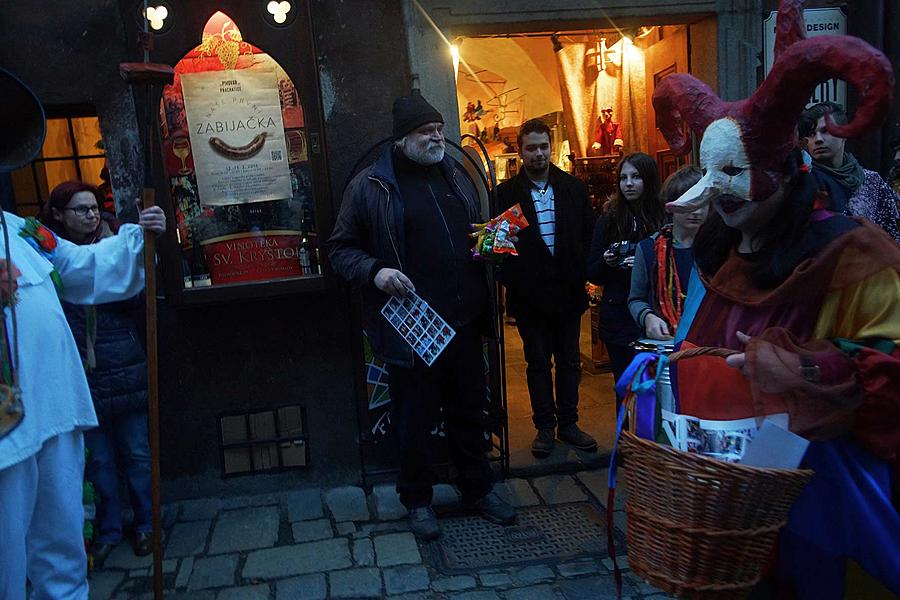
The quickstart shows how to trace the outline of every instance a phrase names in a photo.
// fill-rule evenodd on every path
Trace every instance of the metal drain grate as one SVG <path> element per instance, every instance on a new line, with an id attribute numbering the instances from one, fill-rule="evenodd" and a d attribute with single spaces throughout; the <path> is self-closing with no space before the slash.
<path id="1" fill-rule="evenodd" d="M 606 556 L 606 535 L 605 518 L 588 503 L 569 504 L 520 509 L 516 526 L 504 527 L 492 524 L 479 517 L 466 517 L 441 520 L 443 534 L 437 543 L 440 558 L 446 570 L 457 570 L 512 565 L 554 559 L 569 559 L 585 555 Z"/>

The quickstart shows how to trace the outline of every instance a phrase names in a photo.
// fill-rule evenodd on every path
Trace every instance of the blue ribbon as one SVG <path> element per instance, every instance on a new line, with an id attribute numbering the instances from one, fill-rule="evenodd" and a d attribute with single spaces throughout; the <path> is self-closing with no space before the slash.
<path id="1" fill-rule="evenodd" d="M 624 398 L 633 392 L 636 397 L 635 411 L 637 435 L 646 439 L 655 439 L 656 398 L 656 381 L 668 362 L 667 356 L 646 352 L 638 353 L 617 382 L 615 388 L 618 395 Z M 617 477 L 617 449 L 626 414 L 626 403 L 622 402 L 618 409 L 616 431 L 608 472 L 607 523 L 607 535 L 608 553 L 613 562 L 617 598 L 622 598 L 622 574 L 617 562 L 613 536 L 613 515 Z M 651 377 L 647 371 L 648 365 L 657 360 L 656 377 Z"/>

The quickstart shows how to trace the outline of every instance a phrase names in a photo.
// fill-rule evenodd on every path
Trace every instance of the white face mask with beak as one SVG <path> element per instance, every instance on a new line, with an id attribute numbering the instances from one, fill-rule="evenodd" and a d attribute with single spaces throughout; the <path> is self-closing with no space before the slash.
<path id="1" fill-rule="evenodd" d="M 711 123 L 704 132 L 700 148 L 700 160 L 703 176 L 699 181 L 676 200 L 667 205 L 668 210 L 679 213 L 690 212 L 724 195 L 726 203 L 751 203 L 751 166 L 742 139 L 739 125 L 732 118 L 722 118 Z"/>

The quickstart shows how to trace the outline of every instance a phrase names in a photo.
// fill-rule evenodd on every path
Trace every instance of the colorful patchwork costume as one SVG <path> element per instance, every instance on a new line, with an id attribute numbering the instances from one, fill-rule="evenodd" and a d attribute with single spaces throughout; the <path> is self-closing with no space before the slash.
<path id="1" fill-rule="evenodd" d="M 844 598 L 846 558 L 852 558 L 870 576 L 893 593 L 900 594 L 900 516 L 890 494 L 900 452 L 900 247 L 879 228 L 861 219 L 852 219 L 820 209 L 806 167 L 801 166 L 780 210 L 788 211 L 791 204 L 804 202 L 814 207 L 803 237 L 785 252 L 798 265 L 778 284 L 764 289 L 754 282 L 755 257 L 733 249 L 715 273 L 699 273 L 704 286 L 692 286 L 679 332 L 682 348 L 706 345 L 745 352 L 744 369 L 731 368 L 723 358 L 704 356 L 674 363 L 672 373 L 678 412 L 704 419 L 729 420 L 788 413 L 790 429 L 812 441 L 802 465 L 817 472 L 795 505 L 780 540 L 776 579 L 802 598 Z M 889 110 L 893 77 L 891 65 L 880 52 L 850 36 L 827 36 L 805 39 L 801 0 L 783 0 L 778 15 L 775 67 L 761 86 L 748 100 L 723 103 L 707 85 L 684 73 L 665 78 L 652 98 L 664 133 L 676 153 L 690 151 L 681 123 L 703 135 L 700 154 L 705 177 L 668 208 L 683 212 L 722 196 L 731 196 L 731 207 L 772 198 L 785 182 L 784 163 L 795 151 L 796 121 L 816 84 L 838 75 L 859 89 L 859 105 L 855 119 L 843 127 L 829 122 L 829 131 L 844 138 L 855 136 L 878 127 Z M 737 331 L 750 336 L 749 343 L 739 338 Z"/>

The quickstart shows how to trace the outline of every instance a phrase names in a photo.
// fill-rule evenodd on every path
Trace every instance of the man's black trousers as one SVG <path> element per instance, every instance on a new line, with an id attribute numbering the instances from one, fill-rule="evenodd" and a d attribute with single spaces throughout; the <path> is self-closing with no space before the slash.
<path id="1" fill-rule="evenodd" d="M 523 342 L 525 359 L 527 363 L 526 377 L 533 413 L 533 421 L 537 429 L 550 429 L 575 424 L 578 420 L 578 390 L 581 369 L 579 344 L 581 321 L 581 314 L 554 315 L 516 315 L 516 323 Z M 550 372 L 555 360 L 555 402 L 554 397 L 554 379 Z"/>
<path id="2" fill-rule="evenodd" d="M 413 368 L 389 367 L 389 381 L 392 404 L 392 423 L 398 446 L 400 467 L 397 489 L 402 503 L 409 509 L 431 504 L 434 477 L 432 467 L 435 457 L 435 440 L 432 433 L 443 417 L 451 459 L 458 472 L 457 485 L 466 503 L 475 502 L 488 493 L 493 486 L 493 475 L 487 460 L 483 416 L 487 393 L 481 335 L 475 324 L 457 328 L 457 334 L 430 368 L 417 358 Z"/>

